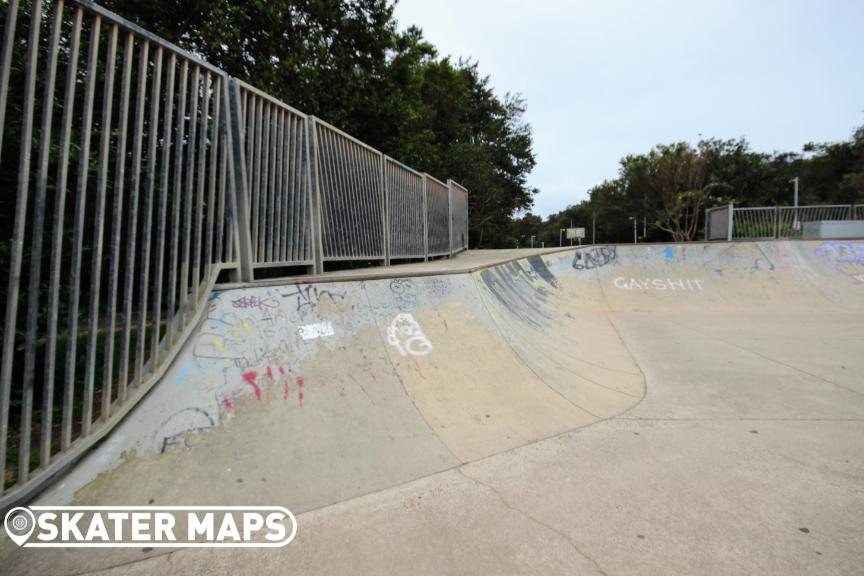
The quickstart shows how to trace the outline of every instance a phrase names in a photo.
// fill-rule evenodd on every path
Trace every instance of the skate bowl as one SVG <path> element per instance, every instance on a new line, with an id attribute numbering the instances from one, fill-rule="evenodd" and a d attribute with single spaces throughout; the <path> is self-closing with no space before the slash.
<path id="1" fill-rule="evenodd" d="M 643 354 L 641 343 L 664 337 L 656 319 L 700 335 L 715 330 L 729 341 L 765 342 L 754 331 L 808 333 L 803 316 L 854 319 L 845 337 L 847 356 L 859 345 L 864 303 L 864 243 L 855 241 L 777 242 L 596 246 L 547 252 L 481 266 L 438 270 L 432 262 L 386 277 L 364 277 L 354 273 L 326 280 L 214 291 L 204 318 L 163 379 L 113 432 L 31 503 L 93 505 L 282 505 L 298 515 L 412 482 L 627 414 L 647 397 L 660 415 L 673 416 L 704 410 L 722 416 L 725 407 L 710 407 L 709 381 L 691 373 L 693 403 L 680 410 L 664 404 L 664 392 L 651 392 L 655 375 L 674 373 L 678 358 Z M 766 414 L 864 418 L 864 383 L 835 357 L 822 366 L 844 396 L 838 402 L 801 388 L 807 404 L 767 401 L 759 406 Z M 86 550 L 58 550 L 30 555 L 3 545 L 7 573 L 80 573 L 124 564 L 142 558 L 141 550 L 116 550 L 98 556 Z M 696 362 L 710 362 L 710 350 Z M 825 338 L 803 343 L 817 347 Z"/>

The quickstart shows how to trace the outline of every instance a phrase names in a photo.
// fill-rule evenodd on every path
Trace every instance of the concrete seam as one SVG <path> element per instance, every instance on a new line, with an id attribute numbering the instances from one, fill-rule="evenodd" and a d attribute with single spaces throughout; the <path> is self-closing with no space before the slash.
<path id="1" fill-rule="evenodd" d="M 806 418 L 784 417 L 733 417 L 729 418 L 723 417 L 629 417 L 618 416 L 617 420 L 656 422 L 816 422 L 820 423 L 843 422 L 864 422 L 863 418 Z"/>
<path id="2" fill-rule="evenodd" d="M 692 328 L 685 326 L 674 321 L 670 321 L 671 324 L 678 326 L 683 329 L 692 332 L 709 340 L 713 340 L 771 362 L 785 367 L 841 389 L 854 394 L 864 396 L 864 393 L 858 391 L 803 369 L 766 355 L 749 349 L 719 337 L 710 336 Z"/>
<path id="3" fill-rule="evenodd" d="M 427 427 L 432 436 L 437 439 L 446 450 L 449 455 L 458 463 L 456 466 L 466 463 L 462 459 L 458 458 L 435 430 L 431 424 L 426 418 L 422 410 L 419 409 L 413 397 L 409 392 L 390 355 L 390 350 L 388 344 L 384 339 L 381 327 L 378 322 L 373 310 L 372 303 L 367 290 L 365 281 L 361 281 L 360 283 L 363 294 L 370 309 L 370 314 L 380 342 L 381 342 L 387 362 L 390 366 L 400 385 L 404 394 L 408 398 L 417 414 Z"/>
<path id="4" fill-rule="evenodd" d="M 496 489 L 492 486 L 466 473 L 461 466 L 457 470 L 461 476 L 473 483 L 488 490 L 493 493 L 498 500 L 508 509 L 519 514 L 530 521 L 554 533 L 562 539 L 579 555 L 591 563 L 599 573 L 605 576 L 609 576 L 608 572 L 603 569 L 596 560 L 583 551 L 565 532 L 546 523 L 536 517 L 525 510 L 518 508 L 513 505 Z"/>

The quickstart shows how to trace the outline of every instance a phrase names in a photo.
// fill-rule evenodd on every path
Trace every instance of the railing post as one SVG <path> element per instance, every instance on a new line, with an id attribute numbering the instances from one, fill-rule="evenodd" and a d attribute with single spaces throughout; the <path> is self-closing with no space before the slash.
<path id="1" fill-rule="evenodd" d="M 727 231 L 727 241 L 731 242 L 733 238 L 734 228 L 733 220 L 734 216 L 734 207 L 731 202 L 728 206 Z"/>
<path id="2" fill-rule="evenodd" d="M 316 274 L 323 274 L 323 242 L 319 173 L 318 166 L 318 153 L 316 120 L 315 116 L 308 116 L 306 120 L 307 138 L 306 137 L 307 171 L 306 176 L 310 191 L 311 231 L 314 263 L 312 271 Z"/>
<path id="3" fill-rule="evenodd" d="M 453 235 L 453 188 L 452 181 L 448 179 L 447 187 L 448 189 L 448 234 L 449 256 L 452 260 L 454 254 Z"/>
<path id="4" fill-rule="evenodd" d="M 465 188 L 465 243 L 463 248 L 466 252 L 469 248 L 470 242 L 470 236 L 469 232 L 470 228 L 470 194 L 467 188 Z"/>
<path id="5" fill-rule="evenodd" d="M 424 261 L 429 261 L 429 246 L 428 239 L 429 235 L 428 224 L 428 206 L 427 183 L 427 178 L 425 174 L 422 175 L 422 220 L 424 255 Z"/>
<path id="6" fill-rule="evenodd" d="M 779 207 L 774 206 L 774 239 L 779 239 L 780 229 L 780 215 L 779 217 L 780 212 Z"/>
<path id="7" fill-rule="evenodd" d="M 389 238 L 390 234 L 389 227 L 390 214 L 389 213 L 389 192 L 387 184 L 386 171 L 386 158 L 384 154 L 380 154 L 381 160 L 380 175 L 381 181 L 383 202 L 382 209 L 383 231 L 384 255 L 385 257 L 384 262 L 385 266 L 390 266 L 390 243 Z"/>
<path id="8" fill-rule="evenodd" d="M 250 228 L 249 199 L 248 195 L 245 151 L 243 143 L 242 104 L 240 85 L 232 78 L 227 82 L 223 82 L 223 95 L 227 103 L 226 110 L 226 140 L 228 151 L 228 164 L 230 184 L 229 191 L 229 205 L 234 219 L 239 251 L 237 255 L 240 281 L 249 282 L 254 279 L 252 250 Z"/>

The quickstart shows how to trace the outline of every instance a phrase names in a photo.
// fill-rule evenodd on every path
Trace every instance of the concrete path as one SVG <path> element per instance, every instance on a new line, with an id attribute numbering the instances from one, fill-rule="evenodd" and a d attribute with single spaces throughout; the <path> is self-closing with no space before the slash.
<path id="1" fill-rule="evenodd" d="M 288 547 L 266 551 L 179 550 L 167 555 L 150 549 L 37 552 L 3 547 L 8 573 L 375 574 L 861 574 L 864 552 L 864 243 L 771 242 L 767 243 L 600 247 L 540 254 L 483 268 L 479 263 L 443 276 L 359 280 L 240 289 L 218 293 L 200 330 L 163 381 L 105 443 L 38 499 L 44 504 L 282 504 L 298 513 L 299 535 Z M 489 263 L 490 255 L 466 256 Z"/>

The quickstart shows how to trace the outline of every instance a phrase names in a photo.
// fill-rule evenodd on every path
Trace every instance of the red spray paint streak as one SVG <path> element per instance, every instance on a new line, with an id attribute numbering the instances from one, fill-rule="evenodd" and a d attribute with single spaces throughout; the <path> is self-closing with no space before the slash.
<path id="1" fill-rule="evenodd" d="M 304 394 L 303 389 L 305 382 L 303 376 L 298 376 L 296 379 L 296 383 L 298 390 L 298 398 L 301 409 L 303 405 Z"/>
<path id="2" fill-rule="evenodd" d="M 289 382 L 286 378 L 283 382 L 283 399 L 287 401 L 290 396 L 290 386 Z"/>
<path id="3" fill-rule="evenodd" d="M 269 365 L 268 365 L 266 370 L 267 376 L 272 382 L 273 379 L 273 374 L 272 367 Z"/>
<path id="4" fill-rule="evenodd" d="M 243 376 L 244 381 L 249 384 L 253 388 L 256 398 L 260 400 L 261 394 L 261 390 L 257 382 L 258 372 L 253 370 L 251 370 L 244 373 Z"/>
<path id="5" fill-rule="evenodd" d="M 222 402 L 225 408 L 226 412 L 230 414 L 233 413 L 234 407 L 232 400 L 228 397 L 224 397 Z"/>

